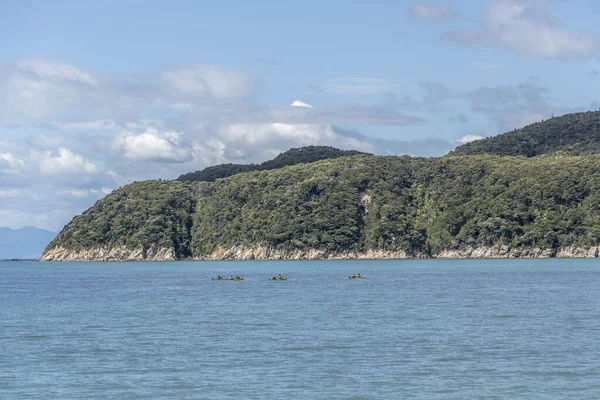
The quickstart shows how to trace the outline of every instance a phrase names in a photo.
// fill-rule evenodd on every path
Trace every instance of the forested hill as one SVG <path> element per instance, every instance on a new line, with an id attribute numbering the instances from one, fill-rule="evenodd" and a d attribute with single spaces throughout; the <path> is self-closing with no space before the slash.
<path id="1" fill-rule="evenodd" d="M 388 157 L 360 155 L 237 175 L 214 182 L 149 181 L 134 183 L 113 192 L 67 225 L 46 250 L 43 260 L 177 259 L 182 258 L 216 259 L 342 257 L 361 255 L 379 257 L 435 257 L 596 255 L 600 236 L 600 156 L 578 157 L 516 157 L 482 156 L 434 158 Z"/>
<path id="2" fill-rule="evenodd" d="M 176 179 L 179 181 L 186 182 L 197 182 L 204 181 L 211 182 L 217 179 L 229 177 L 240 173 L 261 170 L 270 170 L 303 163 L 310 163 L 326 159 L 330 159 L 361 154 L 366 154 L 353 150 L 342 150 L 328 146 L 308 146 L 300 148 L 293 148 L 279 155 L 272 160 L 267 161 L 260 164 L 225 164 L 208 167 L 200 171 L 185 174 Z"/>
<path id="3" fill-rule="evenodd" d="M 600 111 L 595 112 L 573 113 L 529 125 L 523 128 L 493 137 L 468 143 L 458 147 L 448 155 L 465 155 L 494 154 L 504 156 L 519 156 L 532 157 L 545 154 L 566 155 L 587 155 L 600 153 Z"/>

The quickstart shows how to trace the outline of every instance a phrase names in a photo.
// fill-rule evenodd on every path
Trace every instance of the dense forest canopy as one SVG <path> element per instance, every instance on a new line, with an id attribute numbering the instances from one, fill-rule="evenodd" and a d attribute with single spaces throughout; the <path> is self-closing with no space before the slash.
<path id="1" fill-rule="evenodd" d="M 560 155 L 588 155 L 600 153 L 600 111 L 569 114 L 529 125 L 523 128 L 493 137 L 468 143 L 458 147 L 448 155 L 468 155 L 491 154 L 506 156 L 519 156 L 532 157 L 545 154 Z"/>
<path id="2" fill-rule="evenodd" d="M 224 247 L 267 245 L 278 251 L 317 249 L 332 253 L 374 250 L 403 251 L 411 255 L 435 256 L 442 251 L 477 246 L 507 246 L 526 249 L 535 247 L 557 249 L 569 246 L 597 246 L 600 238 L 600 156 L 582 157 L 545 157 L 537 158 L 482 156 L 433 158 L 385 157 L 360 155 L 293 166 L 280 169 L 239 174 L 217 182 L 188 183 L 161 181 L 138 182 L 115 191 L 69 224 L 48 248 L 59 246 L 76 250 L 99 246 L 153 247 L 158 246 L 173 247 L 178 257 L 201 257 Z"/>
<path id="3" fill-rule="evenodd" d="M 309 163 L 317 161 L 361 154 L 366 154 L 353 150 L 342 150 L 328 146 L 308 146 L 300 148 L 293 148 L 279 155 L 272 160 L 267 161 L 260 164 L 225 164 L 208 167 L 202 170 L 182 175 L 177 180 L 184 182 L 198 182 L 203 181 L 212 182 L 217 179 L 224 178 L 245 172 L 261 170 L 270 170 L 303 163 Z"/>

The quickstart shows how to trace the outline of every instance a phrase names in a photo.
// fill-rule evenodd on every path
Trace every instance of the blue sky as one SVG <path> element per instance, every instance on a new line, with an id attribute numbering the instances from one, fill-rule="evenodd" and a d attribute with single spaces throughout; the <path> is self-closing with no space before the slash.
<path id="1" fill-rule="evenodd" d="M 554 115 L 600 108 L 600 28 L 600 3 L 592 1 L 542 0 L 487 0 L 454 2 L 382 1 L 357 2 L 337 1 L 240 1 L 202 2 L 198 1 L 32 0 L 18 2 L 0 1 L 0 225 L 15 228 L 29 225 L 56 230 L 114 188 L 139 179 L 170 178 L 220 162 L 260 162 L 294 146 L 321 144 L 385 154 L 442 155 L 460 143 L 510 130 Z"/>

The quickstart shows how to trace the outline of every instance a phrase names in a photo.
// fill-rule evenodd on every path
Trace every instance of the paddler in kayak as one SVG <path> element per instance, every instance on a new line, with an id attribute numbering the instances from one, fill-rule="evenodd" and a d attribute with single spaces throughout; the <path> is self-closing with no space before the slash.
<path id="1" fill-rule="evenodd" d="M 357 274 L 354 273 L 350 276 L 348 277 L 351 279 L 364 279 L 365 277 L 360 274 L 361 273 Z"/>

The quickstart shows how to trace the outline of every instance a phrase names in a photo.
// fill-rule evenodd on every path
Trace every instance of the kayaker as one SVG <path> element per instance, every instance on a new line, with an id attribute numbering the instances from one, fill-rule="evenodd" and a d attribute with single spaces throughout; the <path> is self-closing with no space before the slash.
<path id="1" fill-rule="evenodd" d="M 356 276 L 359 278 L 362 278 L 361 274 L 360 273 Z"/>
<path id="2" fill-rule="evenodd" d="M 351 276 L 351 278 L 356 278 L 356 274 L 355 276 L 354 272 Z"/>

